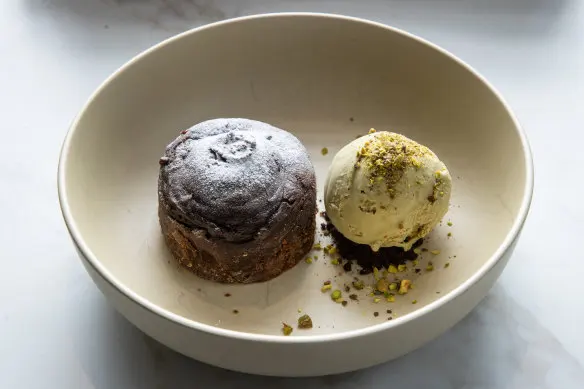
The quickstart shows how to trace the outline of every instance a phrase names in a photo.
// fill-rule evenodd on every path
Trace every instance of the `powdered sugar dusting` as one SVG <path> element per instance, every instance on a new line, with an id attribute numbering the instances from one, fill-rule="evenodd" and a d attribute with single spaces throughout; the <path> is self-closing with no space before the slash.
<path id="1" fill-rule="evenodd" d="M 159 194 L 170 216 L 188 226 L 206 229 L 211 236 L 234 241 L 249 240 L 286 216 L 292 204 L 304 196 L 307 188 L 315 186 L 314 170 L 305 148 L 292 134 L 265 123 L 246 119 L 214 119 L 196 125 L 184 132 L 167 147 L 161 166 L 159 182 Z"/>

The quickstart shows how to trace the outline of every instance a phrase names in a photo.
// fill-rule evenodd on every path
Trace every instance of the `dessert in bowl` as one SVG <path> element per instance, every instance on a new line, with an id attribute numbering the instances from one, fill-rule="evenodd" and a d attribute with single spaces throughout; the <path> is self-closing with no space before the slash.
<path id="1" fill-rule="evenodd" d="M 106 297 L 129 321 L 160 342 L 188 356 L 221 367 L 258 374 L 300 376 L 340 373 L 382 363 L 415 349 L 449 329 L 479 303 L 497 279 L 509 259 L 528 212 L 533 186 L 533 168 L 527 140 L 514 115 L 498 93 L 478 74 L 451 55 L 429 43 L 404 32 L 372 22 L 347 17 L 318 14 L 276 14 L 241 18 L 209 25 L 176 36 L 144 52 L 117 71 L 92 96 L 75 121 L 65 140 L 59 166 L 59 193 L 64 219 L 86 269 Z M 316 191 L 307 184 L 304 199 L 315 193 L 319 215 L 304 224 L 303 233 L 317 225 L 314 248 L 297 265 L 282 266 L 266 280 L 243 277 L 233 284 L 211 277 L 202 278 L 179 261 L 161 231 L 159 216 L 159 179 L 167 145 L 195 124 L 218 118 L 246 118 L 265 123 L 294 135 L 284 142 L 307 149 L 316 177 Z M 365 267 L 338 256 L 335 240 L 339 234 L 326 226 L 324 187 L 334 155 L 357 137 L 366 136 L 370 128 L 400 134 L 430 148 L 448 170 L 448 212 L 427 236 L 421 246 L 399 248 L 416 251 L 416 258 L 404 256 L 400 263 Z M 231 203 L 217 202 L 226 209 L 209 209 L 216 219 L 254 223 L 255 211 L 247 215 Z M 244 149 L 253 142 L 245 135 L 228 141 Z M 405 279 L 411 287 L 399 293 Z M 375 248 L 384 253 L 386 242 Z M 284 185 L 276 182 L 273 191 Z"/>

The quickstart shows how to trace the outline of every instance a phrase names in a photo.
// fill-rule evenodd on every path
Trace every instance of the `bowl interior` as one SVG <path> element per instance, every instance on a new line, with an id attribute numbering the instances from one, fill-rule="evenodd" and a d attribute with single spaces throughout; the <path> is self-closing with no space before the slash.
<path id="1" fill-rule="evenodd" d="M 476 273 L 500 246 L 516 218 L 525 189 L 526 166 L 523 148 L 512 118 L 495 94 L 475 75 L 446 54 L 404 34 L 377 25 L 346 19 L 310 15 L 255 18 L 217 25 L 180 36 L 138 58 L 104 85 L 83 111 L 73 129 L 64 166 L 64 193 L 77 233 L 108 276 L 159 307 L 193 321 L 247 333 L 279 334 L 282 322 L 295 323 L 300 311 L 310 314 L 316 327 L 311 331 L 294 331 L 296 336 L 336 333 L 374 325 L 409 313 L 442 297 Z M 430 147 L 448 166 L 454 179 L 451 208 L 442 225 L 436 228 L 424 246 L 431 250 L 440 250 L 440 254 L 422 253 L 417 275 L 412 267 L 399 277 L 414 279 L 415 289 L 405 296 L 397 296 L 395 303 L 377 302 L 361 290 L 358 303 L 351 300 L 346 307 L 335 303 L 319 289 L 326 279 L 341 289 L 355 274 L 345 273 L 320 251 L 313 264 L 303 263 L 270 282 L 244 286 L 227 286 L 204 281 L 177 267 L 164 246 L 157 219 L 157 190 L 158 160 L 167 144 L 184 129 L 200 121 L 217 117 L 244 117 L 265 121 L 294 133 L 308 148 L 317 172 L 320 198 L 331 157 L 345 144 L 371 128 L 397 131 Z M 428 260 L 433 262 L 435 271 L 425 271 Z M 328 147 L 329 155 L 321 155 L 321 148 Z"/>

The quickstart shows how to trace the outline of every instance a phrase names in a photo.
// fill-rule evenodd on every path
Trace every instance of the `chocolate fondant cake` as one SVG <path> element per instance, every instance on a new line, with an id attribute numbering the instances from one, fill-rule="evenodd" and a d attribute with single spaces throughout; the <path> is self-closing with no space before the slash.
<path id="1" fill-rule="evenodd" d="M 312 247 L 314 238 L 316 205 L 316 189 L 314 169 L 302 144 L 290 133 L 261 122 L 244 119 L 214 119 L 196 125 L 185 131 L 166 148 L 165 154 L 160 160 L 160 171 L 158 188 L 159 218 L 166 244 L 178 262 L 202 278 L 225 283 L 249 283 L 269 280 L 297 264 Z"/>

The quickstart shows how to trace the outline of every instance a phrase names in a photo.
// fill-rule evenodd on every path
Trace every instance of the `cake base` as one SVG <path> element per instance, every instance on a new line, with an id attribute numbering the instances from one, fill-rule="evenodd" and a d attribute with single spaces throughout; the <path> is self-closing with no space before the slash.
<path id="1" fill-rule="evenodd" d="M 255 239 L 245 242 L 231 242 L 210 237 L 205 229 L 192 229 L 178 222 L 168 215 L 163 205 L 159 205 L 159 220 L 166 244 L 174 257 L 180 265 L 202 278 L 221 283 L 250 283 L 267 281 L 281 274 L 301 261 L 312 248 L 314 243 L 316 202 L 304 206 L 295 220 L 285 221 L 293 225 L 276 226 L 273 233 L 268 232 L 261 234 Z M 276 231 L 289 231 L 284 234 Z"/>

